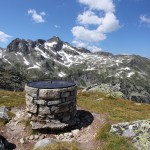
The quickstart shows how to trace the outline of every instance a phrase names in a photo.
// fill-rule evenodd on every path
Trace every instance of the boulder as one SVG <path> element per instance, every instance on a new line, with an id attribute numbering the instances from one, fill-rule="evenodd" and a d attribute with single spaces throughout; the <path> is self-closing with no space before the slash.
<path id="1" fill-rule="evenodd" d="M 127 122 L 115 124 L 111 126 L 111 128 L 110 132 L 115 134 L 120 135 L 122 136 L 131 138 L 132 142 L 133 143 L 135 147 L 137 147 L 138 150 L 149 150 L 150 148 L 150 139 L 149 141 L 150 133 L 150 120 L 138 120 L 140 121 Z"/>
<path id="2" fill-rule="evenodd" d="M 34 150 L 35 150 L 39 148 L 43 148 L 50 144 L 52 144 L 56 142 L 57 142 L 57 140 L 50 138 L 44 138 L 46 139 L 39 140 L 34 146 Z"/>
<path id="3" fill-rule="evenodd" d="M 5 120 L 6 121 L 10 120 L 9 119 L 7 112 L 9 110 L 4 106 L 2 107 L 0 107 L 0 118 Z"/>

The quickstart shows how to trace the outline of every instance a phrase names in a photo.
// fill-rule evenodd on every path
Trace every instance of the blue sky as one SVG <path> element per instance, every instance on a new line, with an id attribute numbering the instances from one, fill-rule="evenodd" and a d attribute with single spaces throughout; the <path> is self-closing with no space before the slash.
<path id="1" fill-rule="evenodd" d="M 1 0 L 0 3 L 0 47 L 6 47 L 13 39 L 17 38 L 30 39 L 34 40 L 39 39 L 43 39 L 47 40 L 53 36 L 59 36 L 62 40 L 79 47 L 84 47 L 89 49 L 92 51 L 97 51 L 101 50 L 110 52 L 116 54 L 136 54 L 144 56 L 150 58 L 150 0 L 18 0 Z"/>

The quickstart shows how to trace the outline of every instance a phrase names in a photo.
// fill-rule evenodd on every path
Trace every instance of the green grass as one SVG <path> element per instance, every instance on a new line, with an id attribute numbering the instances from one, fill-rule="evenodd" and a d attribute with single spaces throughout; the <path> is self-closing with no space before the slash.
<path id="1" fill-rule="evenodd" d="M 45 147 L 40 149 L 35 149 L 38 150 L 79 150 L 75 144 L 74 143 L 64 142 L 56 142 L 58 143 L 51 144 Z"/>
<path id="2" fill-rule="evenodd" d="M 6 124 L 6 121 L 0 118 L 0 130 L 1 128 L 2 127 Z"/>
<path id="3" fill-rule="evenodd" d="M 107 119 L 112 123 L 124 122 L 129 121 L 141 120 L 150 118 L 150 112 L 149 114 L 150 106 L 149 104 L 144 104 L 136 105 L 136 103 L 132 101 L 121 99 L 114 98 L 102 93 L 96 92 L 85 93 L 79 92 L 77 102 L 78 106 L 82 107 L 90 111 L 90 112 L 94 112 L 98 113 L 105 114 L 107 115 Z M 103 100 L 99 101 L 96 99 L 100 99 L 98 98 L 103 98 Z"/>
<path id="4" fill-rule="evenodd" d="M 25 106 L 25 93 L 23 92 L 14 92 L 10 91 L 0 90 L 0 106 L 12 107 L 16 107 Z M 6 123 L 7 122 L 2 119 L 0 119 L 0 128 L 4 126 Z M 8 111 L 8 115 L 10 119 L 11 118 L 15 116 L 12 112 Z"/>
<path id="5" fill-rule="evenodd" d="M 16 107 L 25 106 L 25 93 L 23 92 L 14 92 L 10 91 L 0 90 L 0 106 L 12 107 Z"/>

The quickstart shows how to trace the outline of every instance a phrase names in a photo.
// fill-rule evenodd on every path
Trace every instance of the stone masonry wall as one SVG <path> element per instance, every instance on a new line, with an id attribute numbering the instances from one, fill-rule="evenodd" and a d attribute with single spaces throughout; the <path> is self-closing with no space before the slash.
<path id="1" fill-rule="evenodd" d="M 76 113 L 76 103 L 77 87 L 75 86 L 70 87 L 66 88 L 56 89 L 41 89 L 30 87 L 26 85 L 25 87 L 26 95 L 26 109 L 28 113 L 28 115 L 31 121 L 32 129 L 40 129 L 44 128 L 57 129 L 62 129 L 70 125 L 72 125 L 76 123 L 75 117 Z"/>

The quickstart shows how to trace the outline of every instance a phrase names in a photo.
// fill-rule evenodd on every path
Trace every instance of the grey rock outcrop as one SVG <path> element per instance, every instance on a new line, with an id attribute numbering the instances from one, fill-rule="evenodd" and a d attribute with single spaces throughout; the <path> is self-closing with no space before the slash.
<path id="1" fill-rule="evenodd" d="M 84 89 L 82 92 L 88 92 L 95 91 L 105 93 L 109 95 L 107 96 L 111 96 L 115 98 L 124 98 L 125 96 L 120 90 L 120 84 L 113 85 L 111 84 L 102 84 L 96 85 L 98 84 L 91 86 L 90 86 Z"/>
<path id="2" fill-rule="evenodd" d="M 0 118 L 6 121 L 10 120 L 9 119 L 7 112 L 9 110 L 4 106 L 2 107 L 0 107 Z"/>
<path id="3" fill-rule="evenodd" d="M 132 144 L 133 142 L 134 146 L 138 148 L 138 150 L 149 150 L 150 148 L 150 120 L 138 120 L 140 121 L 128 122 L 115 124 L 111 126 L 111 128 L 110 132 L 115 134 L 124 136 L 125 137 L 130 137 L 132 140 Z"/>
<path id="4" fill-rule="evenodd" d="M 57 142 L 58 141 L 51 138 L 44 138 L 46 139 L 39 140 L 34 146 L 34 150 L 41 148 L 47 147 L 46 146 Z"/>

